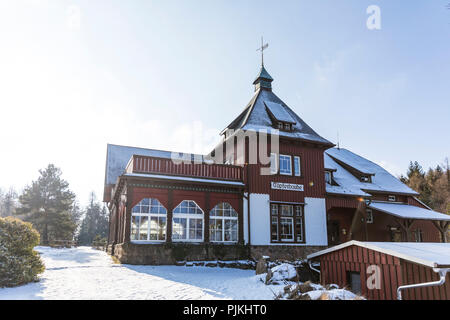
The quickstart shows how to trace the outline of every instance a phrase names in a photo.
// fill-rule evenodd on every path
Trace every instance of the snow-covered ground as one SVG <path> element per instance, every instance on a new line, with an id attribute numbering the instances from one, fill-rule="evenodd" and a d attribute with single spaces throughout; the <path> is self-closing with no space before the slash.
<path id="1" fill-rule="evenodd" d="M 169 266 L 138 266 L 114 264 L 110 256 L 104 252 L 85 247 L 66 249 L 57 249 L 37 246 L 36 250 L 40 252 L 47 270 L 41 275 L 41 281 L 14 288 L 0 288 L 0 299 L 151 299 L 196 299 L 247 299 L 266 300 L 274 298 L 274 293 L 282 290 L 283 286 L 267 286 L 263 284 L 253 270 L 246 270 L 223 268 Z"/>

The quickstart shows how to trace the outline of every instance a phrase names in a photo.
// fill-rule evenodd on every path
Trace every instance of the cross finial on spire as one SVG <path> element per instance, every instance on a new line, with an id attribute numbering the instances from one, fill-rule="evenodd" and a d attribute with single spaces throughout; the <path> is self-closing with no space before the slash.
<path id="1" fill-rule="evenodd" d="M 269 44 L 268 43 L 264 44 L 263 37 L 261 37 L 261 47 L 257 49 L 257 51 L 261 51 L 261 58 L 263 68 L 264 66 L 264 53 L 263 55 L 264 50 L 268 48 Z"/>

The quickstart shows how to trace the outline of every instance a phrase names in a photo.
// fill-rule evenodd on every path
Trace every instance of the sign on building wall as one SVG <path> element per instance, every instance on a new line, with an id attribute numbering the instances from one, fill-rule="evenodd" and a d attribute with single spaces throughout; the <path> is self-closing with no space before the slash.
<path id="1" fill-rule="evenodd" d="M 303 192 L 304 190 L 304 186 L 300 184 L 294 184 L 275 182 L 271 182 L 271 188 L 273 189 L 291 191 L 296 191 Z"/>

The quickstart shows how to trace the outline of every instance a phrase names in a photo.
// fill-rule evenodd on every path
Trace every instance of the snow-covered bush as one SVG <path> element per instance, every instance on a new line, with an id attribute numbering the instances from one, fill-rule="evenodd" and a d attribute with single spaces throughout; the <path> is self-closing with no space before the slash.
<path id="1" fill-rule="evenodd" d="M 37 275 L 44 271 L 44 266 L 39 255 L 33 248 L 39 244 L 39 233 L 33 228 L 31 224 L 15 218 L 9 217 L 5 218 L 0 218 L 0 287 L 10 287 L 20 285 L 37 280 Z"/>
<path id="2" fill-rule="evenodd" d="M 283 281 L 296 281 L 297 279 L 297 273 L 296 269 L 292 264 L 284 263 L 271 268 L 267 275 L 266 282 L 266 284 L 276 284 L 283 283 Z"/>

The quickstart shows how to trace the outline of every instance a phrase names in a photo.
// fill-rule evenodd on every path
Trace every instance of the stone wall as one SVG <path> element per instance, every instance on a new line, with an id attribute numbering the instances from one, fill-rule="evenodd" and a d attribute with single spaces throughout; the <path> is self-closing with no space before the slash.
<path id="1" fill-rule="evenodd" d="M 240 245 L 203 244 L 172 243 L 156 244 L 142 244 L 125 243 L 115 245 L 114 250 L 114 255 L 121 263 L 143 265 L 172 265 L 179 261 L 205 261 L 220 260 L 227 261 L 244 259 L 248 259 L 248 246 Z"/>
<path id="2" fill-rule="evenodd" d="M 284 246 L 280 245 L 274 246 L 248 246 L 239 244 L 235 245 L 211 244 L 168 243 L 158 244 L 142 244 L 125 243 L 107 247 L 107 252 L 114 255 L 121 263 L 141 265 L 172 265 L 180 261 L 207 261 L 220 260 L 225 261 L 251 259 L 257 261 L 263 256 L 269 256 L 271 261 L 280 260 L 288 260 L 292 261 L 300 259 L 305 259 L 307 255 L 326 248 L 318 246 Z"/>

